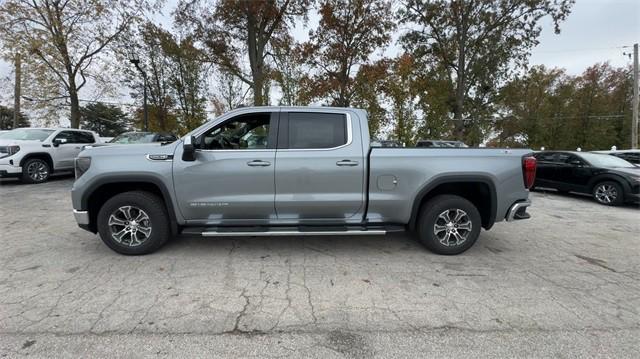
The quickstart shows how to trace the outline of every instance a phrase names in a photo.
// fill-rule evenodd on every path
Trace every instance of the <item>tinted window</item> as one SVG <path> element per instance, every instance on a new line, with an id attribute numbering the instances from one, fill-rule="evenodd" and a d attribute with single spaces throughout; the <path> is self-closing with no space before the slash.
<path id="1" fill-rule="evenodd" d="M 331 148 L 340 146 L 346 144 L 347 140 L 346 115 L 338 114 L 306 113 L 289 113 L 288 138 L 288 147 L 292 149 L 325 148 Z"/>
<path id="2" fill-rule="evenodd" d="M 238 116 L 215 127 L 203 134 L 200 138 L 198 147 L 203 149 L 222 150 L 255 149 L 264 149 L 268 148 L 268 142 L 270 123 L 270 113 L 255 113 L 257 114 L 244 115 Z"/>
<path id="3" fill-rule="evenodd" d="M 72 143 L 94 143 L 95 141 L 93 134 L 89 133 L 90 132 L 76 131 L 72 131 L 74 135 L 74 142 Z"/>
<path id="4" fill-rule="evenodd" d="M 549 152 L 547 153 L 539 153 L 535 154 L 536 159 L 541 162 L 553 162 L 554 160 L 555 153 L 551 153 Z"/>
<path id="5" fill-rule="evenodd" d="M 570 161 L 568 161 L 571 157 L 571 155 L 564 153 L 559 153 L 556 158 L 555 162 L 562 163 L 567 163 Z"/>

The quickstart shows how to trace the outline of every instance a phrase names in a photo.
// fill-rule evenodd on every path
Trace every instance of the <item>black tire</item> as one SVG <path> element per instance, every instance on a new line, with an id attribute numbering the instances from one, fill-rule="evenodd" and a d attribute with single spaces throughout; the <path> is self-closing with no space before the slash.
<path id="1" fill-rule="evenodd" d="M 419 241 L 427 248 L 431 251 L 438 254 L 449 255 L 459 254 L 467 250 L 474 244 L 478 237 L 481 229 L 481 217 L 477 208 L 468 200 L 459 196 L 453 195 L 439 195 L 429 200 L 422 208 L 418 218 L 417 231 Z M 468 221 L 470 224 L 470 230 L 458 228 L 456 224 L 451 224 L 452 227 L 447 227 L 446 222 L 440 216 L 449 210 L 446 216 L 451 216 L 451 214 L 457 214 L 459 209 L 465 214 L 457 223 L 466 225 Z M 436 234 L 436 223 L 441 229 L 443 224 L 448 229 L 444 229 L 445 233 L 441 232 Z M 455 230 L 459 237 L 450 233 L 448 237 L 446 231 Z M 459 240 L 460 237 L 464 237 L 464 241 Z M 452 243 L 454 240 L 461 243 Z M 449 243 L 449 245 L 444 244 L 443 242 Z"/>
<path id="2" fill-rule="evenodd" d="M 611 206 L 618 206 L 624 204 L 624 194 L 622 186 L 618 183 L 613 181 L 604 181 L 596 184 L 593 188 L 592 193 L 593 197 L 598 203 Z"/>
<path id="3" fill-rule="evenodd" d="M 22 173 L 21 180 L 25 183 L 34 184 L 46 182 L 49 179 L 51 171 L 51 167 L 47 161 L 43 159 L 39 158 L 31 158 L 24 162 L 22 169 Z"/>
<path id="4" fill-rule="evenodd" d="M 141 191 L 132 191 L 118 194 L 106 201 L 99 211 L 97 219 L 98 231 L 103 242 L 115 252 L 126 255 L 142 255 L 152 253 L 164 245 L 171 235 L 169 218 L 163 200 L 152 193 Z M 129 218 L 136 216 L 131 222 L 127 221 L 123 224 L 110 223 L 111 215 L 116 217 L 112 220 L 121 222 L 126 219 L 125 211 L 130 213 Z M 120 237 L 121 241 L 116 240 L 114 232 L 121 233 L 119 228 L 130 228 Z M 143 240 L 139 240 L 137 231 L 141 231 L 140 237 L 144 236 L 146 229 L 150 230 Z M 148 218 L 135 222 L 143 213 Z M 120 209 L 130 206 L 129 210 L 121 211 Z M 135 231 L 133 227 L 130 223 L 134 223 Z"/>

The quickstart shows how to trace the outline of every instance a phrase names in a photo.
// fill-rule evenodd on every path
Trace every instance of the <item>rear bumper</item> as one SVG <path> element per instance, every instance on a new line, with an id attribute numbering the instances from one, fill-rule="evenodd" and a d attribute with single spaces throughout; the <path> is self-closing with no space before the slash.
<path id="1" fill-rule="evenodd" d="M 527 219 L 531 217 L 526 211 L 527 207 L 531 206 L 531 201 L 527 199 L 523 201 L 517 202 L 512 205 L 508 211 L 505 219 L 510 222 L 516 220 Z"/>
<path id="2" fill-rule="evenodd" d="M 79 211 L 74 209 L 73 212 L 74 217 L 78 225 L 88 225 L 90 220 L 88 211 Z"/>

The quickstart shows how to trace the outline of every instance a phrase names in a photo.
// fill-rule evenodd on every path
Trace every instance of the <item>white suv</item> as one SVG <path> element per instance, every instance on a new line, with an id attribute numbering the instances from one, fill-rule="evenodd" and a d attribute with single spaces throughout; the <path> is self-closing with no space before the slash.
<path id="1" fill-rule="evenodd" d="M 53 172 L 70 171 L 74 169 L 74 160 L 86 144 L 101 143 L 99 136 L 91 131 L 61 128 L 57 129 L 43 128 L 20 128 L 0 134 L 0 177 L 19 177 L 26 183 L 38 183 L 45 182 Z"/>

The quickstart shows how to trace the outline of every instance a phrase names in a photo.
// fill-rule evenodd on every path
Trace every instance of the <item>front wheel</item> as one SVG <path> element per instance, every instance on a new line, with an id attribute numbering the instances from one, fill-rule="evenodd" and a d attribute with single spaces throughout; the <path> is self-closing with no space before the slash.
<path id="1" fill-rule="evenodd" d="M 133 191 L 119 194 L 107 200 L 98 213 L 97 224 L 100 237 L 107 246 L 118 253 L 128 255 L 139 255 L 151 253 L 160 248 L 170 237 L 169 219 L 163 200 L 151 193 L 142 191 Z"/>
<path id="2" fill-rule="evenodd" d="M 615 206 L 623 204 L 624 196 L 623 191 L 621 186 L 617 183 L 612 181 L 606 181 L 597 184 L 593 190 L 593 196 L 596 201 L 602 204 L 606 205 Z"/>
<path id="3" fill-rule="evenodd" d="M 39 158 L 31 158 L 26 161 L 22 167 L 22 181 L 26 183 L 30 183 L 32 184 L 46 182 L 49 178 L 51 170 L 50 166 L 46 160 Z"/>
<path id="4" fill-rule="evenodd" d="M 478 237 L 482 226 L 480 213 L 476 207 L 468 200 L 459 196 L 451 195 L 440 195 L 431 199 L 424 205 L 418 218 L 419 222 L 417 226 L 418 232 L 418 238 L 422 244 L 434 253 L 448 255 L 460 254 L 468 249 L 474 244 Z"/>

